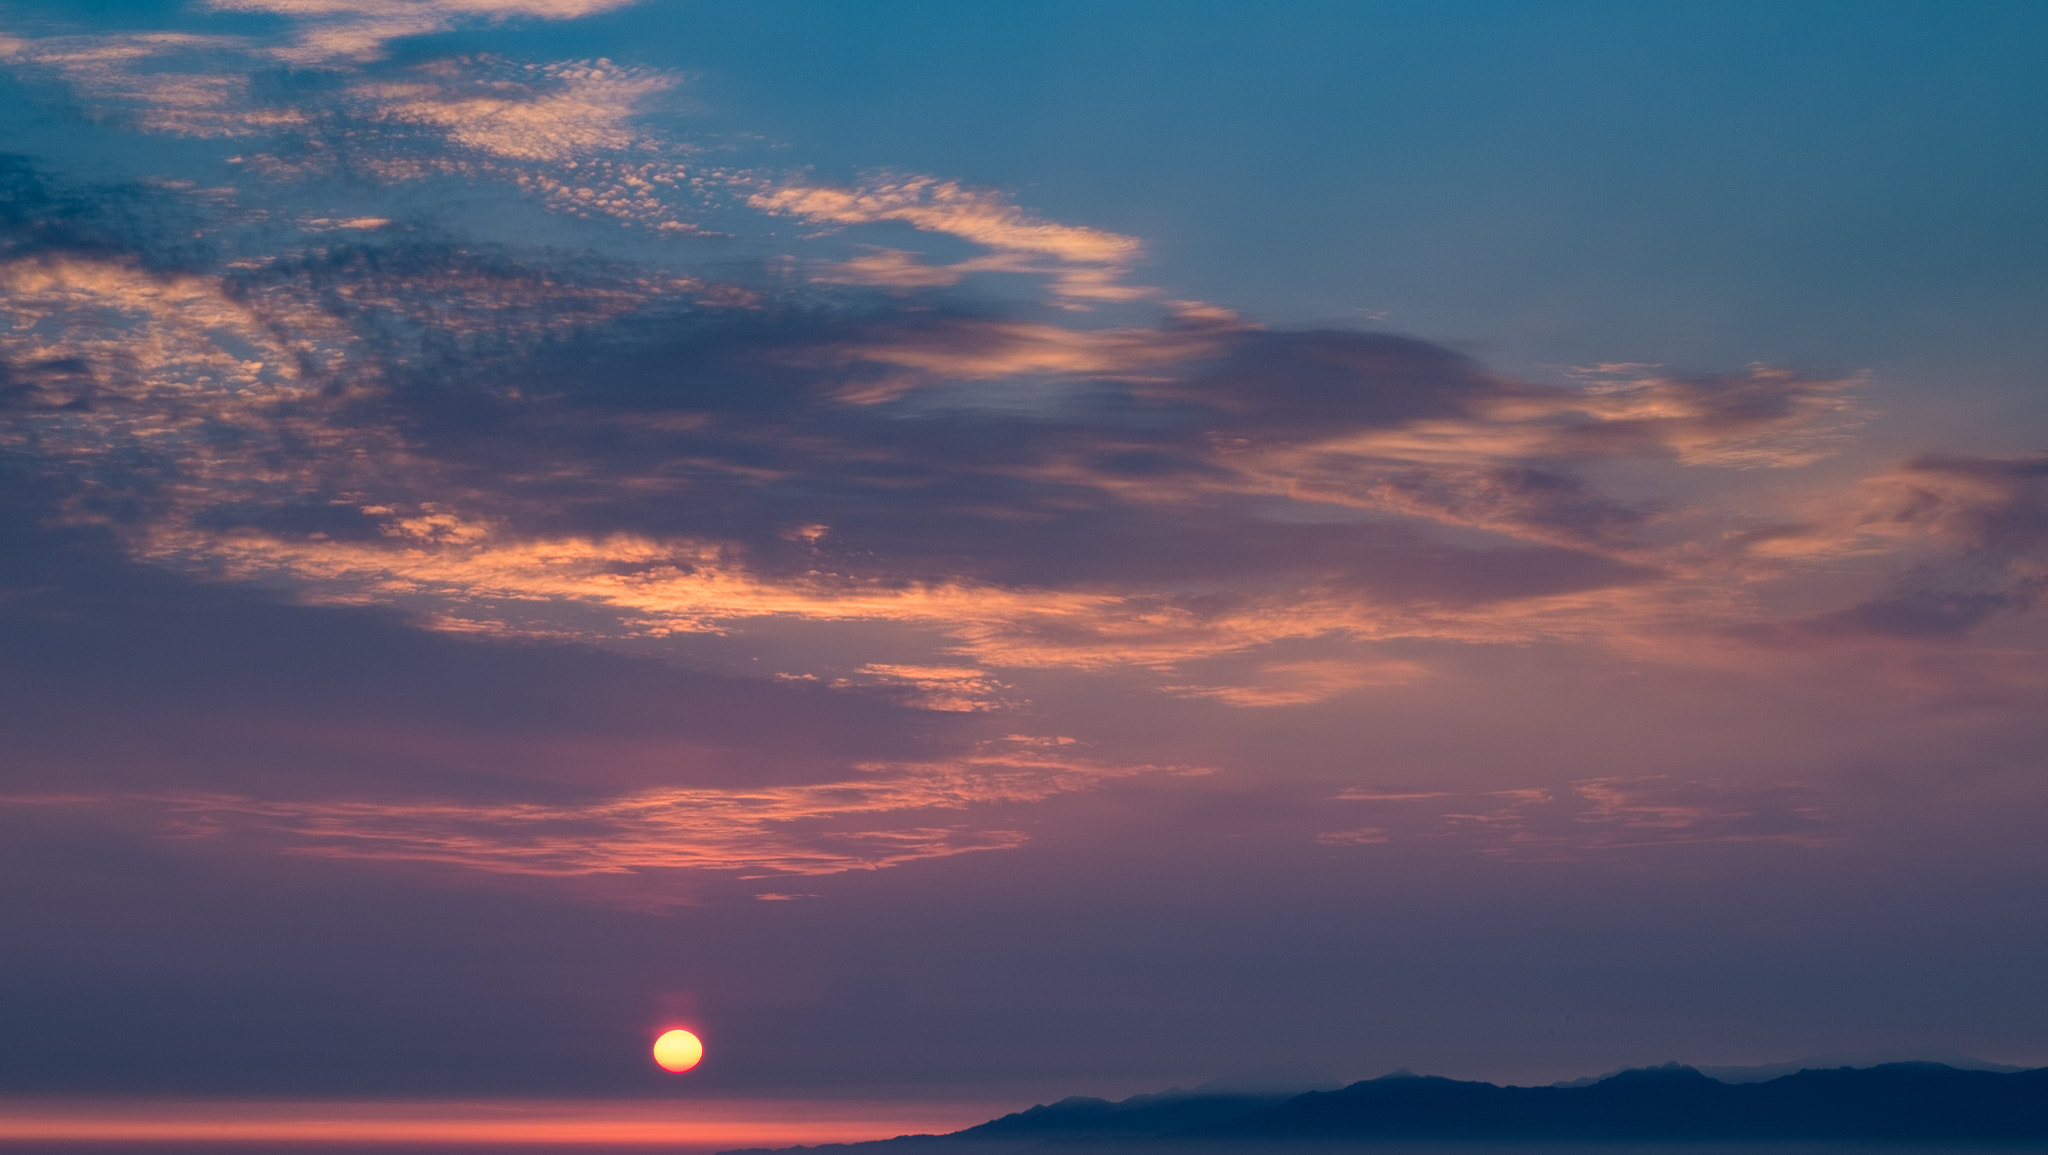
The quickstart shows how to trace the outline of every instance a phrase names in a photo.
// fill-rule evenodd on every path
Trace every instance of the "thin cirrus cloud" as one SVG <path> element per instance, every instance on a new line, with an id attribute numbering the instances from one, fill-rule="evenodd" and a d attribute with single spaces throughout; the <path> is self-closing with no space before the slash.
<path id="1" fill-rule="evenodd" d="M 14 795 L 0 800 L 8 808 L 86 807 L 143 810 L 175 838 L 243 840 L 287 855 L 407 864 L 529 878 L 665 875 L 675 872 L 754 879 L 867 871 L 979 851 L 1014 849 L 1029 840 L 1022 831 L 945 820 L 955 812 L 1039 801 L 1147 773 L 1202 773 L 1196 768 L 1104 763 L 1074 754 L 1072 741 L 1011 736 L 945 761 L 860 765 L 858 777 L 821 783 L 733 788 L 655 788 L 583 803 L 264 799 L 223 794 Z"/>
<path id="2" fill-rule="evenodd" d="M 1370 663 L 1331 659 L 1312 659 L 1299 661 L 1264 663 L 1257 667 L 1255 676 L 1244 684 L 1220 686 L 1187 686 L 1165 687 L 1166 691 L 1185 697 L 1210 699 L 1241 707 L 1294 705 L 1320 702 L 1349 691 L 1369 687 L 1405 685 L 1428 675 L 1428 669 L 1419 662 L 1391 660 Z"/>
<path id="3" fill-rule="evenodd" d="M 466 21 L 515 18 L 568 19 L 626 6 L 635 0 L 345 0 L 207 0 L 207 6 L 220 11 L 259 12 L 293 18 L 299 25 L 291 42 L 269 47 L 269 54 L 279 60 L 301 65 L 376 58 L 391 40 L 448 30 Z"/>
<path id="4" fill-rule="evenodd" d="M 748 198 L 750 206 L 770 214 L 791 216 L 818 224 L 846 225 L 901 222 L 921 230 L 953 236 L 991 250 L 989 255 L 944 266 L 926 266 L 910 261 L 902 250 L 881 249 L 870 255 L 825 265 L 812 274 L 812 280 L 900 287 L 952 285 L 969 272 L 1018 272 L 1050 274 L 1056 298 L 1074 308 L 1088 301 L 1133 301 L 1152 295 L 1152 290 L 1121 283 L 1143 251 L 1136 239 L 1097 229 L 1041 220 L 995 194 L 925 177 L 910 177 L 849 189 L 785 183 L 760 189 Z"/>
<path id="5" fill-rule="evenodd" d="M 1324 831 L 1315 841 L 1330 847 L 1367 846 L 1396 842 L 1432 842 L 1470 848 L 1483 855 L 1512 862 L 1573 861 L 1588 857 L 1700 845 L 1770 843 L 1810 850 L 1825 849 L 1840 840 L 1840 830 L 1818 804 L 1814 790 L 1802 784 L 1696 780 L 1655 775 L 1582 779 L 1557 787 L 1531 787 L 1467 793 L 1356 788 L 1339 793 L 1333 801 L 1369 805 L 1374 825 Z"/>
<path id="6" fill-rule="evenodd" d="M 954 713 L 975 713 L 992 711 L 1001 708 L 1006 687 L 983 670 L 975 667 L 923 666 L 888 663 L 870 663 L 855 669 L 853 677 L 838 680 L 833 684 L 843 686 L 876 685 L 901 689 L 909 703 L 923 709 Z"/>

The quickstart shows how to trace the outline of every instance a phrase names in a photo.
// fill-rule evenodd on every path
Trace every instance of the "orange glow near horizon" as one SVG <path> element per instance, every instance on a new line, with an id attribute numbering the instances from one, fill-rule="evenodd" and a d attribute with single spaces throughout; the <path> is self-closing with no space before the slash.
<path id="1" fill-rule="evenodd" d="M 120 1100 L 53 1098 L 0 1100 L 0 1144 L 18 1142 L 183 1143 L 232 1142 L 398 1144 L 527 1144 L 662 1145 L 702 1151 L 844 1142 L 956 1130 L 1012 1108 L 990 1103 L 809 1100 L 374 1100 L 322 1101 Z"/>
<path id="2" fill-rule="evenodd" d="M 653 1045 L 652 1054 L 657 1064 L 671 1073 L 684 1073 L 696 1067 L 702 1059 L 704 1049 L 700 1038 L 690 1031 L 682 1029 L 671 1029 L 659 1036 Z"/>

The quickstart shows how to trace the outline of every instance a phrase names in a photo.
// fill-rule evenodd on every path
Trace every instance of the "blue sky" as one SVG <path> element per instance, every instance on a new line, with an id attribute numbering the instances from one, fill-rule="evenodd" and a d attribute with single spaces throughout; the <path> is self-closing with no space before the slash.
<path id="1" fill-rule="evenodd" d="M 604 21 L 646 36 L 653 61 L 698 72 L 708 121 L 763 133 L 833 177 L 892 166 L 1012 189 L 1052 215 L 1144 237 L 1173 287 L 1192 296 L 1223 297 L 1276 323 L 1360 323 L 1379 313 L 1400 330 L 1477 345 L 1526 366 L 1651 359 L 1722 371 L 1757 360 L 1911 367 L 1917 377 L 1980 365 L 2015 384 L 2040 295 L 2042 155 L 2028 144 L 2047 109 L 2030 65 L 2045 20 L 2037 5 L 1801 4 L 1664 9 L 1625 4 L 1291 5 L 1256 12 L 1232 5 L 1044 5 L 949 14 L 947 6 L 766 4 L 627 9 Z"/>

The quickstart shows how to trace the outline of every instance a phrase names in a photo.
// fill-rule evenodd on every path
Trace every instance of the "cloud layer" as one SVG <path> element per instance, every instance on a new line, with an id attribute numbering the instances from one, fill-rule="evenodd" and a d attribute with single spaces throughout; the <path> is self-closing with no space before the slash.
<path id="1" fill-rule="evenodd" d="M 387 52 L 392 41 L 473 21 L 570 18 L 614 6 L 596 2 L 341 4 L 269 0 L 219 6 L 288 18 L 277 35 L 48 35 L 5 42 L 15 71 L 115 131 L 179 142 L 219 180 L 73 186 L 19 164 L 0 260 L 0 365 L 9 467 L 35 484 L 44 523 L 106 532 L 132 563 L 293 603 L 397 614 L 413 629 L 497 644 L 578 644 L 683 662 L 964 724 L 1032 714 L 1031 679 L 1081 678 L 1219 713 L 1274 711 L 1448 685 L 1457 652 L 1544 645 L 1626 662 L 1769 677 L 1788 651 L 1928 674 L 1927 653 L 2033 608 L 2048 534 L 2039 460 L 1948 455 L 1869 465 L 1856 483 L 1829 459 L 1857 455 L 1862 377 L 1759 366 L 1719 376 L 1610 363 L 1546 382 L 1512 379 L 1439 344 L 1371 332 L 1277 329 L 1142 285 L 1139 239 L 1038 215 L 1006 194 L 920 174 L 882 173 L 845 185 L 771 166 L 672 128 L 683 77 L 604 59 L 539 62 Z M 892 824 L 796 838 L 784 823 L 925 810 L 950 787 L 1022 803 L 1127 772 L 1107 764 L 1037 765 L 1057 786 L 1021 788 L 961 730 L 943 758 L 852 779 L 824 761 L 766 792 L 653 787 L 591 803 L 281 802 L 233 794 L 148 794 L 155 804 L 278 836 L 287 850 L 550 874 L 665 869 L 852 870 L 1017 843 L 1014 831 Z M 1631 802 L 1634 778 L 1580 778 L 1544 798 L 1602 837 L 1740 841 L 1748 811 Z M 492 190 L 521 240 L 485 240 L 421 212 L 440 187 Z M 1517 802 L 1468 820 L 1526 848 L 1548 839 Z M 598 225 L 635 237 L 624 249 L 590 242 Z"/>

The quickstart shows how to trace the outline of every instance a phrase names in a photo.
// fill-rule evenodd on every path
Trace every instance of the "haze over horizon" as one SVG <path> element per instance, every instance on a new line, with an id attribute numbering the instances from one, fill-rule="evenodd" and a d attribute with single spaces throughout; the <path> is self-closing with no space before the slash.
<path id="1" fill-rule="evenodd" d="M 947 4 L 673 0 L 51 0 L 0 6 L 0 917 L 0 1095 L 121 1099 L 766 1100 L 974 1105 L 1137 1093 L 1287 1062 L 1361 1079 L 1398 1069 L 1529 1086 L 1675 1060 L 1710 1070 L 1843 1055 L 2048 1066 L 2048 780 L 2048 470 L 2043 383 L 2048 9 L 2027 2 L 1644 6 L 1609 3 Z M 703 1063 L 670 1075 L 647 1048 L 675 1026 L 703 1037 Z"/>

